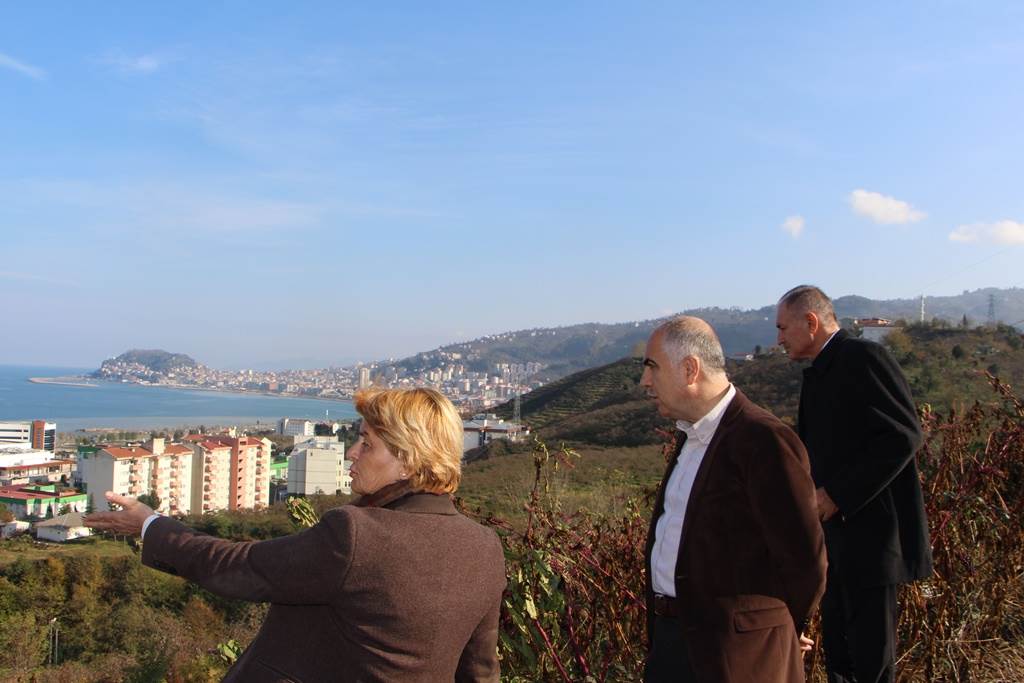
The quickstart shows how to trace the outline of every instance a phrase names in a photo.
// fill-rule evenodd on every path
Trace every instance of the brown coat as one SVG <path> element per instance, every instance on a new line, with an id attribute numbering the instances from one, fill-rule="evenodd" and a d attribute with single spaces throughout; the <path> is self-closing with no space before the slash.
<path id="1" fill-rule="evenodd" d="M 754 405 L 738 390 L 726 410 L 698 470 L 686 510 L 674 582 L 689 656 L 698 680 L 704 683 L 793 683 L 804 680 L 797 636 L 824 591 L 826 563 L 822 532 L 816 513 L 815 493 L 806 453 L 796 434 L 768 412 Z M 653 633 L 653 593 L 651 588 L 650 563 L 657 520 L 664 510 L 665 487 L 686 437 L 682 432 L 660 487 L 648 539 L 646 557 L 649 633 Z"/>
<path id="2" fill-rule="evenodd" d="M 327 512 L 316 526 L 295 535 L 259 542 L 234 543 L 202 535 L 167 517 L 153 521 L 144 537 L 142 563 L 186 578 L 221 596 L 272 603 L 258 635 L 224 680 L 249 683 L 282 682 L 499 681 L 499 669 L 496 650 L 500 604 L 505 581 L 503 551 L 496 534 L 457 513 L 449 497 L 416 492 L 379 507 L 344 506 Z"/>

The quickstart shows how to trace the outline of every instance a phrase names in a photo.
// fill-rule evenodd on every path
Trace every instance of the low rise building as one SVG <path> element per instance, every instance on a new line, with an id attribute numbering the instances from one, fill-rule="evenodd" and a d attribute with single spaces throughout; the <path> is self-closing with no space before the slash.
<path id="1" fill-rule="evenodd" d="M 0 538 L 5 539 L 28 532 L 31 528 L 31 523 L 23 520 L 15 520 L 5 524 L 0 527 Z"/>
<path id="2" fill-rule="evenodd" d="M 86 494 L 73 489 L 65 489 L 53 484 L 45 485 L 0 487 L 0 503 L 4 504 L 17 520 L 32 517 L 41 518 L 58 515 L 65 506 L 71 511 L 85 512 L 88 504 Z"/>
<path id="3" fill-rule="evenodd" d="M 866 318 L 855 321 L 861 328 L 861 338 L 881 343 L 884 339 L 895 327 L 890 320 L 879 318 Z"/>
<path id="4" fill-rule="evenodd" d="M 282 435 L 297 437 L 295 443 L 306 439 L 315 435 L 315 422 L 307 419 L 298 419 L 284 417 L 279 422 L 278 429 L 278 433 Z"/>
<path id="5" fill-rule="evenodd" d="M 36 483 L 45 483 L 68 482 L 72 480 L 75 461 L 66 459 L 55 459 L 53 453 L 47 450 L 34 449 L 27 444 L 0 444 L 0 486 L 12 486 Z"/>
<path id="6" fill-rule="evenodd" d="M 41 540 L 56 542 L 65 542 L 91 535 L 91 529 L 85 526 L 80 513 L 74 512 L 64 514 L 36 524 L 36 537 Z"/>
<path id="7" fill-rule="evenodd" d="M 495 439 L 506 439 L 512 441 L 518 441 L 529 435 L 529 429 L 518 423 L 505 421 L 492 413 L 481 413 L 473 416 L 471 420 L 464 420 L 463 425 L 464 433 L 463 452 L 485 445 Z"/>
<path id="8" fill-rule="evenodd" d="M 345 444 L 332 437 L 315 437 L 296 445 L 288 461 L 287 469 L 288 477 L 288 495 L 332 494 L 339 492 L 346 494 L 351 493 L 350 463 L 345 460 Z"/>

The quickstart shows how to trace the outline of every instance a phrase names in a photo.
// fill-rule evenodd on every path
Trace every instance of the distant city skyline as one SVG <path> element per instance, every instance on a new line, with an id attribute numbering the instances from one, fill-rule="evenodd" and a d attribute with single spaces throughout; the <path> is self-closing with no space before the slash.
<path id="1" fill-rule="evenodd" d="M 493 6 L 462 2 L 356 7 L 314 2 L 292 7 L 187 2 L 149 8 L 132 4 L 11 6 L 0 23 L 0 295 L 7 305 L 0 363 L 91 367 L 131 347 L 183 352 L 214 368 L 321 367 L 404 356 L 452 342 L 524 328 L 648 319 L 699 306 L 760 308 L 794 284 L 813 281 L 835 297 L 852 294 L 881 299 L 950 295 L 984 287 L 1023 287 L 1024 205 L 1019 169 L 1024 153 L 1024 5 L 1009 2 L 689 7 L 673 2 Z"/>

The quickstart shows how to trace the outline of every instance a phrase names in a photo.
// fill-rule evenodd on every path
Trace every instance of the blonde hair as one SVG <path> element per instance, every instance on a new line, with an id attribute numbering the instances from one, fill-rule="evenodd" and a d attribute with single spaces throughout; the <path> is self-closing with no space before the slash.
<path id="1" fill-rule="evenodd" d="M 463 423 L 453 404 L 436 390 L 423 388 L 409 389 L 383 389 L 371 388 L 358 391 L 354 397 L 355 409 L 398 459 L 409 474 L 409 482 L 413 488 L 434 493 L 454 493 L 460 483 L 463 436 Z"/>

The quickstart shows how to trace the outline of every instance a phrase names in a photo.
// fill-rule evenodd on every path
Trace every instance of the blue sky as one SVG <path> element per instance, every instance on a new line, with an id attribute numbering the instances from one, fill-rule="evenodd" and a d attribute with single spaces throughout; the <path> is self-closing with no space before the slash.
<path id="1" fill-rule="evenodd" d="M 7 5 L 0 13 L 0 291 L 6 307 L 0 362 L 93 365 L 130 347 L 157 347 L 186 353 L 216 367 L 342 364 L 405 354 L 484 334 L 528 327 L 649 318 L 696 306 L 766 306 L 794 283 L 813 281 L 831 293 L 886 298 L 952 294 L 984 286 L 1024 286 L 1024 125 L 1024 5 L 1014 2 L 742 3 L 712 8 L 709 3 L 163 3 L 69 3 Z"/>

